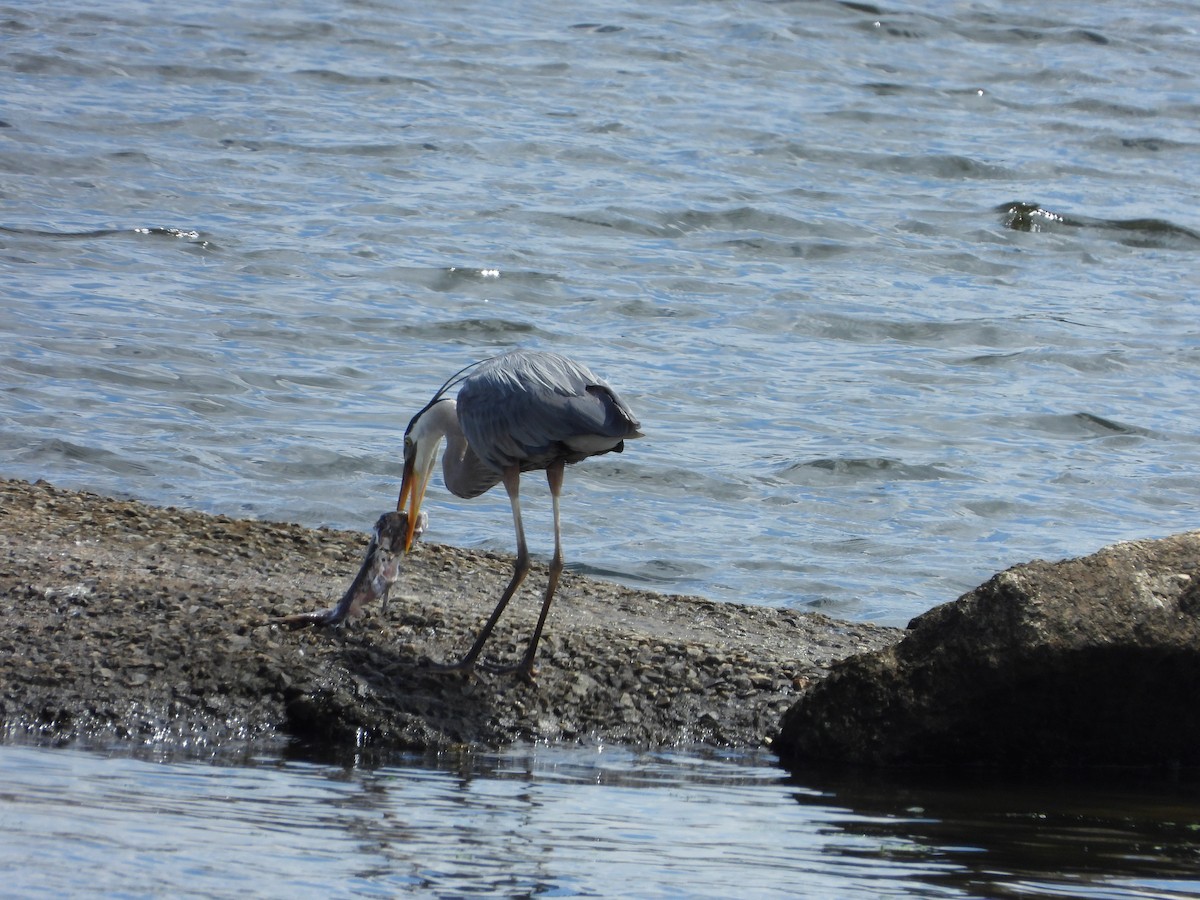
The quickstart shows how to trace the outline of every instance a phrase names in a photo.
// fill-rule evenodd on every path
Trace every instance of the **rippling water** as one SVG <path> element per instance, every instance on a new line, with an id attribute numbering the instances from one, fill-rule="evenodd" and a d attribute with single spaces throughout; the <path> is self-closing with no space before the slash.
<path id="1" fill-rule="evenodd" d="M 393 499 L 403 425 L 450 371 L 514 344 L 559 348 L 587 360 L 619 387 L 646 424 L 646 440 L 571 473 L 566 509 L 570 561 L 632 583 L 899 623 L 1017 561 L 1087 552 L 1111 541 L 1195 527 L 1197 316 L 1197 15 L 1194 5 L 1101 3 L 1055 10 L 1040 4 L 884 7 L 841 2 L 484 7 L 288 0 L 271 6 L 41 3 L 0 13 L 5 39 L 0 175 L 4 201 L 0 440 L 8 474 L 227 512 L 365 529 Z M 508 549 L 513 541 L 502 496 L 464 505 L 435 490 L 431 540 Z M 534 549 L 547 550 L 545 491 L 530 488 Z M 1039 213 L 1007 213 L 1019 201 Z"/>
<path id="2" fill-rule="evenodd" d="M 1072 787 L 863 783 L 798 785 L 762 759 L 523 748 L 497 755 L 370 768 L 251 758 L 236 766 L 0 746 L 0 871 L 12 896 L 269 896 L 541 896 L 930 898 L 1001 897 L 1180 898 L 1200 892 L 1200 798 L 1193 787 L 1103 789 Z"/>
<path id="3" fill-rule="evenodd" d="M 565 350 L 607 375 L 641 416 L 648 437 L 570 473 L 564 506 L 569 563 L 634 584 L 899 623 L 1017 561 L 1086 553 L 1112 541 L 1195 528 L 1200 443 L 1193 414 L 1200 361 L 1197 8 L 1189 2 L 876 4 L 843 2 L 412 4 L 379 0 L 176 5 L 52 0 L 0 7 L 0 255 L 4 300 L 0 307 L 0 474 L 236 514 L 366 529 L 395 499 L 403 425 L 450 371 L 516 344 Z M 462 504 L 431 490 L 432 541 L 507 549 L 513 540 L 502 496 Z M 530 483 L 526 519 L 535 552 L 549 547 L 546 494 Z M 668 818 L 688 812 L 678 793 L 635 794 Z"/>

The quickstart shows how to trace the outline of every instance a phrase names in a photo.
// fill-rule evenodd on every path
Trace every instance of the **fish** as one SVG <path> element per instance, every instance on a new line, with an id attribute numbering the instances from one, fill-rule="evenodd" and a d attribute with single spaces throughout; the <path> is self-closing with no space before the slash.
<path id="1" fill-rule="evenodd" d="M 293 628 L 299 628 L 307 625 L 334 626 L 360 615 L 365 605 L 376 600 L 380 601 L 382 610 L 387 611 L 389 590 L 398 577 L 403 557 L 409 515 L 406 511 L 387 512 L 376 521 L 359 571 L 338 604 L 326 609 L 273 618 L 271 622 Z M 422 511 L 418 516 L 413 537 L 419 537 L 428 527 L 428 516 Z"/>

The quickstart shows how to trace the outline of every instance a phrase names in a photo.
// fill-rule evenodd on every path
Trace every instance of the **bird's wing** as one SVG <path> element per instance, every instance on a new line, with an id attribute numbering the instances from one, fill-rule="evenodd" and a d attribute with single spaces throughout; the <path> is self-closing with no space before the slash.
<path id="1" fill-rule="evenodd" d="M 484 363 L 466 379 L 458 395 L 458 419 L 469 444 L 484 462 L 497 469 L 516 463 L 523 467 L 537 466 L 562 453 L 562 447 L 578 445 L 581 438 L 608 439 L 612 445 L 627 437 L 636 437 L 638 424 L 629 409 L 606 384 L 586 367 L 558 354 L 532 351 L 515 351 Z"/>

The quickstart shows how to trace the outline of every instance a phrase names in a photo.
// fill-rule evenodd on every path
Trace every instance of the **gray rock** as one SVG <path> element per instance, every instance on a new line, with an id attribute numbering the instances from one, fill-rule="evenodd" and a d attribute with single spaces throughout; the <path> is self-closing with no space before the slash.
<path id="1" fill-rule="evenodd" d="M 511 573 L 512 558 L 423 543 L 406 557 L 387 610 L 374 594 L 355 621 L 333 628 L 290 630 L 279 622 L 306 618 L 343 594 L 361 565 L 367 535 L 205 515 L 0 478 L 0 739 L 104 743 L 114 738 L 168 747 L 226 749 L 296 739 L 338 751 L 444 750 L 533 740 L 642 746 L 704 745 L 758 747 L 778 726 L 779 711 L 838 658 L 897 640 L 899 630 L 790 611 L 655 594 L 565 573 L 539 650 L 537 683 L 481 672 L 472 678 L 434 670 L 429 660 L 454 660 L 467 649 Z M 514 600 L 487 647 L 489 660 L 516 662 L 535 623 L 547 568 L 535 564 L 523 593 Z"/>
<path id="2" fill-rule="evenodd" d="M 1117 544 L 1088 557 L 1053 563 L 1038 561 L 1008 569 L 964 596 L 914 619 L 899 644 L 844 660 L 795 702 L 785 715 L 774 748 L 789 763 L 829 761 L 871 765 L 973 765 L 1014 767 L 1173 766 L 1200 763 L 1200 531 L 1162 539 Z"/>

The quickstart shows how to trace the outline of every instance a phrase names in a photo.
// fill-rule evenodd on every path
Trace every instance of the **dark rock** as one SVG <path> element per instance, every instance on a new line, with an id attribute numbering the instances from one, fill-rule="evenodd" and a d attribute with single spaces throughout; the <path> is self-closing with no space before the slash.
<path id="1" fill-rule="evenodd" d="M 789 763 L 828 761 L 872 765 L 973 765 L 1026 768 L 1057 767 L 1200 765 L 1200 531 L 1158 540 L 1117 544 L 1088 557 L 1053 563 L 1038 561 L 1008 569 L 954 602 L 943 605 L 913 620 L 903 640 L 888 648 L 846 659 L 806 692 L 785 715 L 775 749 Z"/>
<path id="2" fill-rule="evenodd" d="M 427 750 L 537 740 L 656 746 L 687 744 L 758 746 L 778 727 L 779 711 L 796 696 L 797 686 L 820 676 L 837 658 L 895 641 L 899 630 L 832 620 L 820 615 L 651 594 L 565 572 L 539 650 L 537 684 L 480 672 L 474 679 L 430 669 L 429 660 L 454 660 L 467 649 L 511 573 L 512 558 L 422 543 L 403 562 L 388 609 L 373 601 L 356 621 L 334 628 L 288 630 L 278 620 L 319 609 L 344 593 L 362 559 L 367 535 L 213 516 L 0 479 L 0 739 L 103 742 L 113 738 L 195 747 L 292 740 L 355 750 Z M 537 564 L 488 643 L 487 658 L 504 663 L 518 660 L 535 622 L 547 569 Z"/>

